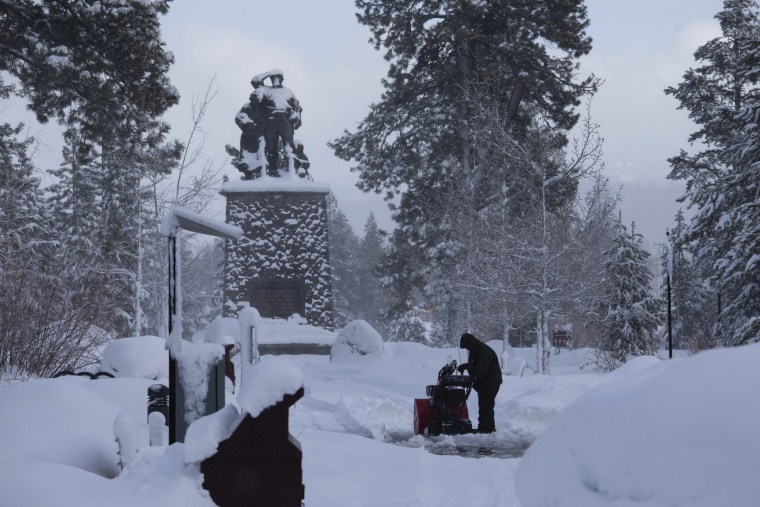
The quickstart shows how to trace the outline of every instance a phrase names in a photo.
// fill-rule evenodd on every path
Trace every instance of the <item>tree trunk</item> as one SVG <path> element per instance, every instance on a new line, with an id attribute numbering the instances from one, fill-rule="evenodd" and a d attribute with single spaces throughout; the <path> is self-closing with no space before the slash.
<path id="1" fill-rule="evenodd" d="M 503 309 L 503 333 L 502 337 L 503 343 L 503 349 L 501 357 L 501 364 L 502 370 L 506 370 L 509 366 L 509 361 L 510 357 L 511 347 L 509 343 L 509 334 L 511 325 L 509 316 L 509 312 L 505 305 Z"/>

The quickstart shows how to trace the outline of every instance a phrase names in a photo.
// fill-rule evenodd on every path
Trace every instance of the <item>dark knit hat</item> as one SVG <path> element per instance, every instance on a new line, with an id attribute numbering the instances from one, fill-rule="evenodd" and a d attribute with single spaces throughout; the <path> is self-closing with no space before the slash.
<path id="1" fill-rule="evenodd" d="M 469 349 L 472 344 L 477 340 L 475 336 L 469 333 L 464 333 L 465 334 L 462 334 L 460 339 L 460 343 L 459 348 Z"/>

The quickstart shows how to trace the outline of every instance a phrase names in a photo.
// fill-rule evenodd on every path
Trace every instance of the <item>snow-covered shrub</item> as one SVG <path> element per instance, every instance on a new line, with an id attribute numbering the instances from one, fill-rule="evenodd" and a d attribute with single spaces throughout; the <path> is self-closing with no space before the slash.
<path id="1" fill-rule="evenodd" d="M 117 377 L 140 377 L 154 380 L 168 377 L 168 353 L 165 348 L 165 340 L 155 336 L 143 336 L 126 338 L 115 340 L 108 344 L 103 352 L 103 358 L 101 364 L 101 370 L 112 374 Z"/>
<path id="2" fill-rule="evenodd" d="M 0 370 L 12 371 L 22 377 L 30 376 L 49 377 L 63 370 L 79 370 L 98 363 L 100 348 L 112 337 L 104 330 L 109 324 L 109 308 L 98 295 L 97 284 L 92 284 L 73 298 L 69 295 L 77 291 L 68 289 L 66 280 L 58 273 L 45 273 L 16 269 L 0 260 L 0 286 L 7 289 L 0 298 Z"/>
<path id="3" fill-rule="evenodd" d="M 218 316 L 212 320 L 204 334 L 204 341 L 208 343 L 217 343 L 223 345 L 234 344 L 239 341 L 240 333 L 240 324 L 237 318 L 224 317 Z"/>
<path id="4" fill-rule="evenodd" d="M 331 360 L 338 357 L 362 356 L 367 355 L 381 357 L 384 355 L 384 344 L 381 336 L 370 324 L 363 320 L 356 320 L 351 322 L 342 329 L 338 335 L 331 349 Z"/>

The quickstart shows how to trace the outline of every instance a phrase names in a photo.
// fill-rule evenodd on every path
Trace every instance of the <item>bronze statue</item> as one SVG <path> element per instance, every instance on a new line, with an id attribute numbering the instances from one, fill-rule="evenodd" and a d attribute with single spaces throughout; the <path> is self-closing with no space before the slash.
<path id="1" fill-rule="evenodd" d="M 256 122 L 251 100 L 239 110 L 235 117 L 235 122 L 242 131 L 240 139 L 240 159 L 238 167 L 244 174 L 246 179 L 251 179 L 257 177 L 261 174 L 261 165 L 258 161 L 259 147 L 261 142 L 262 132 L 261 125 Z"/>
<path id="2" fill-rule="evenodd" d="M 293 141 L 294 131 L 301 126 L 301 115 L 302 109 L 297 99 L 291 90 L 283 86 L 284 75 L 281 70 L 275 69 L 255 76 L 250 80 L 254 90 L 235 118 L 236 123 L 241 130 L 240 149 L 239 158 L 232 163 L 244 174 L 244 179 L 253 179 L 262 175 L 261 168 L 265 166 L 267 175 L 277 177 L 281 169 L 295 172 L 301 177 L 308 177 L 309 160 L 305 154 L 302 143 Z M 263 85 L 266 79 L 271 79 L 271 86 Z"/>
<path id="3" fill-rule="evenodd" d="M 269 175 L 275 175 L 279 167 L 280 141 L 282 141 L 282 148 L 288 156 L 296 149 L 293 142 L 294 130 L 300 126 L 301 107 L 292 91 L 281 84 L 284 78 L 282 71 L 274 70 L 268 74 L 273 86 L 261 86 L 254 91 L 252 105 L 263 120 L 263 128 L 266 147 L 267 171 Z M 289 165 L 288 169 L 294 169 Z"/>

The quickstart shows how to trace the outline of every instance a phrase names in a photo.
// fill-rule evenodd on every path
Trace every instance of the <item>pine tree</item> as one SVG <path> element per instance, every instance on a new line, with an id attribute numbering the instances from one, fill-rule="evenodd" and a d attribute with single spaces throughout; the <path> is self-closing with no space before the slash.
<path id="1" fill-rule="evenodd" d="M 44 197 L 32 158 L 36 146 L 34 138 L 22 138 L 23 125 L 12 126 L 4 122 L 0 128 L 0 370 L 10 369 L 21 375 L 50 376 L 65 367 L 82 367 L 90 363 L 92 350 L 100 347 L 108 336 L 97 332 L 97 327 L 103 323 L 103 312 L 93 291 L 72 297 L 68 278 L 60 262 L 60 246 L 53 231 L 53 219 L 50 206 Z M 0 98 L 7 98 L 12 90 L 0 79 Z"/>
<path id="2" fill-rule="evenodd" d="M 357 302 L 359 298 L 359 271 L 358 254 L 360 242 L 353 230 L 345 214 L 339 209 L 337 200 L 333 194 L 329 193 L 327 197 L 328 211 L 328 234 L 329 238 L 331 271 L 332 275 L 333 303 L 336 327 L 342 327 L 357 318 Z"/>
<path id="3" fill-rule="evenodd" d="M 4 42 L 0 47 L 0 69 L 9 72 L 21 81 L 23 94 L 30 100 L 30 106 L 42 123 L 52 118 L 77 124 L 90 135 L 104 128 L 108 131 L 128 123 L 141 123 L 145 117 L 155 118 L 178 101 L 177 91 L 169 83 L 166 74 L 172 59 L 160 39 L 158 16 L 168 13 L 169 1 L 111 0 L 94 5 L 88 0 L 18 0 L 0 5 L 0 30 L 4 35 Z"/>
<path id="4" fill-rule="evenodd" d="M 0 271 L 18 262 L 29 266 L 30 262 L 34 269 L 43 269 L 44 261 L 48 260 L 52 254 L 51 215 L 40 188 L 40 179 L 34 176 L 35 169 L 31 161 L 30 151 L 35 142 L 34 138 L 18 139 L 24 128 L 23 123 L 15 126 L 5 123 L 0 125 L 0 267 Z"/>
<path id="5" fill-rule="evenodd" d="M 606 284 L 606 297 L 601 310 L 603 317 L 605 335 L 599 347 L 605 356 L 606 365 L 613 366 L 625 363 L 630 356 L 654 355 L 658 349 L 659 341 L 657 330 L 662 318 L 662 301 L 654 297 L 651 292 L 652 275 L 647 266 L 647 261 L 650 255 L 643 247 L 642 236 L 634 232 L 633 225 L 630 234 L 625 226 L 619 223 L 617 237 L 612 248 L 606 252 L 607 258 L 604 268 L 604 277 Z"/>
<path id="6" fill-rule="evenodd" d="M 393 218 L 402 230 L 392 236 L 390 258 L 384 265 L 395 272 L 386 272 L 398 299 L 388 315 L 403 316 L 421 292 L 435 308 L 444 308 L 447 336 L 453 336 L 461 321 L 471 319 L 472 296 L 447 283 L 451 276 L 465 272 L 470 264 L 466 238 L 456 237 L 446 214 L 456 198 L 458 206 L 476 208 L 497 190 L 487 173 L 480 171 L 482 138 L 475 135 L 471 126 L 480 96 L 488 96 L 504 112 L 507 127 L 519 135 L 539 112 L 560 130 L 569 128 L 578 120 L 574 110 L 579 97 L 595 88 L 593 77 L 576 82 L 577 58 L 590 51 L 590 38 L 584 33 L 588 23 L 585 6 L 578 0 L 559 0 L 538 4 L 519 1 L 493 2 L 358 0 L 359 22 L 371 28 L 376 49 L 384 48 L 390 65 L 383 96 L 355 132 L 347 132 L 331 145 L 340 158 L 356 161 L 360 189 L 399 197 Z"/>
<path id="7" fill-rule="evenodd" d="M 383 237 L 373 214 L 370 213 L 364 227 L 364 237 L 361 239 L 358 254 L 359 269 L 358 273 L 359 299 L 357 303 L 357 316 L 366 321 L 382 334 L 384 330 L 380 318 L 387 305 L 387 291 L 382 287 L 378 269 L 382 258 L 385 252 L 385 245 Z"/>
<path id="8" fill-rule="evenodd" d="M 687 188 L 684 198 L 697 212 L 684 237 L 692 246 L 692 254 L 709 265 L 710 279 L 724 305 L 716 331 L 719 339 L 729 346 L 760 340 L 760 258 L 757 254 L 760 248 L 760 164 L 760 85 L 760 16 L 757 2 L 753 0 L 726 0 L 722 10 L 716 16 L 721 25 L 722 35 L 706 43 L 695 51 L 695 58 L 701 65 L 686 72 L 678 86 L 666 89 L 666 93 L 674 96 L 699 128 L 689 138 L 690 143 L 700 142 L 700 147 L 691 154 L 684 151 L 669 160 L 672 167 L 670 178 L 684 180 Z"/>
<path id="9" fill-rule="evenodd" d="M 670 257 L 666 251 L 662 258 L 662 268 L 667 276 L 669 268 L 672 272 L 670 283 L 672 315 L 673 346 L 677 348 L 701 348 L 707 343 L 714 342 L 713 329 L 715 322 L 716 312 L 710 308 L 712 296 L 705 285 L 703 275 L 704 267 L 689 252 L 689 245 L 684 238 L 687 228 L 683 211 L 679 209 L 675 218 L 675 226 L 670 233 Z M 663 275 L 662 290 L 667 290 L 667 278 Z"/>
<path id="10" fill-rule="evenodd" d="M 409 308 L 391 321 L 388 327 L 388 341 L 401 342 L 401 341 L 410 342 L 427 343 L 430 334 L 422 317 L 420 308 L 408 302 L 405 306 Z"/>
<path id="11" fill-rule="evenodd" d="M 128 334 L 132 317 L 140 245 L 137 235 L 142 212 L 139 208 L 144 196 L 138 196 L 146 167 L 170 170 L 166 163 L 146 163 L 157 150 L 177 156 L 176 146 L 162 148 L 168 128 L 159 118 L 167 109 L 178 102 L 178 93 L 168 82 L 167 73 L 173 57 L 162 44 L 158 17 L 168 11 L 167 1 L 112 0 L 95 4 L 86 0 L 21 0 L 0 5 L 0 27 L 4 38 L 0 50 L 0 68 L 20 80 L 22 93 L 41 122 L 55 119 L 66 127 L 65 165 L 57 171 L 61 179 L 55 189 L 58 208 L 71 213 L 57 215 L 69 259 L 87 259 L 79 285 L 94 283 L 106 292 L 102 296 L 103 303 L 113 305 L 120 334 Z"/>

